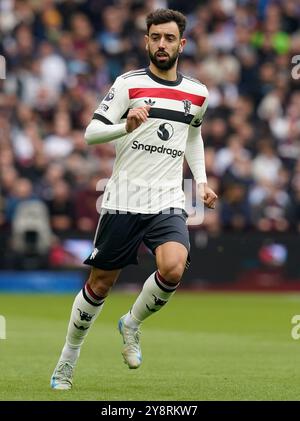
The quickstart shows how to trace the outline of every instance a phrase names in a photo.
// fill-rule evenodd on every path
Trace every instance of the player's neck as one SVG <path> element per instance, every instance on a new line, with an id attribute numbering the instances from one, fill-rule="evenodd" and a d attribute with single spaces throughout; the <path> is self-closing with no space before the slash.
<path id="1" fill-rule="evenodd" d="M 159 78 L 162 79 L 169 81 L 176 81 L 177 79 L 177 67 L 176 65 L 171 68 L 172 69 L 166 70 L 162 70 L 158 68 L 151 62 L 150 63 L 149 68 L 152 73 Z"/>

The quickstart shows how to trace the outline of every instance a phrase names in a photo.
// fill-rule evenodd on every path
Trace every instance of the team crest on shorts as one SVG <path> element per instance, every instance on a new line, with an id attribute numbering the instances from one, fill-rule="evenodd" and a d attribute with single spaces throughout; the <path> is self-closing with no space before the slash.
<path id="1" fill-rule="evenodd" d="M 91 254 L 90 259 L 94 259 L 98 253 L 99 251 L 96 247 Z"/>

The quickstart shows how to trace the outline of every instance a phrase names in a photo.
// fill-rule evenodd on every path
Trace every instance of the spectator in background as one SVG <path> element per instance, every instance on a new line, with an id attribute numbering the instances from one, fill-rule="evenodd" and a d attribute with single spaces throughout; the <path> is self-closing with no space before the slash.
<path id="1" fill-rule="evenodd" d="M 251 218 L 248 200 L 247 199 L 248 194 L 245 185 L 236 183 L 237 184 L 230 184 L 225 190 L 223 194 L 223 199 L 221 209 L 221 223 L 225 230 L 232 230 L 240 231 L 245 230 L 249 228 L 251 223 Z"/>
<path id="2" fill-rule="evenodd" d="M 64 84 L 67 82 L 67 71 L 66 64 L 64 60 L 60 55 L 55 52 L 53 45 L 45 41 L 40 44 L 39 48 L 40 66 L 41 77 L 44 82 L 50 89 L 58 94 L 62 92 Z"/>
<path id="3" fill-rule="evenodd" d="M 126 10 L 124 15 L 124 10 L 116 6 L 108 6 L 103 11 L 103 21 L 104 27 L 98 35 L 98 40 L 102 47 L 104 52 L 107 56 L 111 79 L 116 78 L 120 73 L 124 64 L 124 57 L 130 49 L 130 45 L 129 40 L 126 36 L 124 29 L 126 18 L 128 18 L 128 11 Z"/>
<path id="4" fill-rule="evenodd" d="M 262 139 L 258 144 L 258 152 L 257 156 L 253 159 L 253 174 L 254 178 L 258 181 L 263 179 L 271 182 L 276 180 L 278 176 L 278 173 L 281 168 L 282 164 L 275 152 L 275 150 L 270 139 Z"/>
<path id="5" fill-rule="evenodd" d="M 299 22 L 300 12 L 298 3 L 292 0 L 281 2 L 208 2 L 167 0 L 140 2 L 133 0 L 101 0 L 81 1 L 69 0 L 36 2 L 6 0 L 0 16 L 0 54 L 5 56 L 7 64 L 7 79 L 0 82 L 0 173 L 1 181 L 0 202 L 1 226 L 12 220 L 14 207 L 19 201 L 37 197 L 48 203 L 64 203 L 66 213 L 71 211 L 61 232 L 71 228 L 85 231 L 93 226 L 97 212 L 88 206 L 90 196 L 99 196 L 99 192 L 91 192 L 95 173 L 100 172 L 102 177 L 109 177 L 113 167 L 114 147 L 108 144 L 88 151 L 82 138 L 84 128 L 88 125 L 96 105 L 104 95 L 117 74 L 145 66 L 144 37 L 144 18 L 150 10 L 159 7 L 172 7 L 188 14 L 188 46 L 181 58 L 181 72 L 201 80 L 208 86 L 210 94 L 208 116 L 202 127 L 203 136 L 206 141 L 206 173 L 217 180 L 224 203 L 220 205 L 220 213 L 208 214 L 201 229 L 216 233 L 223 229 L 230 230 L 250 228 L 254 230 L 290 230 L 299 225 L 300 94 L 299 80 L 291 78 L 291 58 L 300 52 Z M 76 227 L 75 216 L 78 212 L 80 200 L 87 200 L 82 209 L 83 223 Z M 237 222 L 234 215 L 245 212 L 244 223 Z M 21 178 L 21 193 L 14 184 Z M 190 176 L 189 169 L 185 167 L 185 175 Z M 69 207 L 74 200 L 74 213 Z M 271 210 L 276 209 L 277 220 Z"/>
<path id="6" fill-rule="evenodd" d="M 33 193 L 33 189 L 32 184 L 28 179 L 24 178 L 16 178 L 12 186 L 12 190 L 8 194 L 6 200 L 5 214 L 6 220 L 10 224 L 11 224 L 17 211 L 18 207 L 22 205 L 22 203 L 36 199 Z"/>
<path id="7" fill-rule="evenodd" d="M 252 168 L 252 163 L 250 159 L 250 155 L 235 155 L 231 165 L 229 165 L 222 178 L 222 183 L 223 187 L 227 187 L 231 184 L 240 184 L 245 186 L 246 190 L 250 188 L 253 183 Z"/>
<path id="8" fill-rule="evenodd" d="M 253 193 L 251 198 L 253 225 L 261 231 L 285 231 L 289 228 L 291 219 L 290 199 L 287 192 L 283 191 L 280 187 L 276 186 L 271 180 L 264 180 L 260 198 L 258 193 L 255 199 Z"/>
<path id="9" fill-rule="evenodd" d="M 51 227 L 55 233 L 60 233 L 69 232 L 73 228 L 74 212 L 74 204 L 72 199 L 71 192 L 69 185 L 63 180 L 59 180 L 53 185 L 52 195 L 51 199 L 47 201 L 50 219 Z"/>
<path id="10" fill-rule="evenodd" d="M 68 113 L 57 113 L 54 117 L 54 132 L 45 138 L 45 143 L 44 150 L 46 155 L 51 158 L 63 158 L 69 155 L 73 151 L 73 146 L 71 136 L 71 126 L 70 117 Z"/>
<path id="11" fill-rule="evenodd" d="M 215 159 L 215 172 L 221 177 L 226 171 L 233 163 L 235 159 L 241 157 L 247 159 L 251 158 L 250 152 L 245 148 L 243 146 L 240 139 L 237 135 L 231 135 L 228 139 L 228 143 L 225 147 L 220 149 L 216 154 Z"/>
<path id="12" fill-rule="evenodd" d="M 97 189 L 97 185 L 102 178 L 100 173 L 96 173 L 91 175 L 86 186 L 79 190 L 76 196 L 75 204 L 76 224 L 76 228 L 80 231 L 86 232 L 90 232 L 96 229 L 99 217 L 98 211 L 97 212 L 96 205 L 99 211 L 101 203 L 97 203 L 99 196 L 103 194 Z"/>

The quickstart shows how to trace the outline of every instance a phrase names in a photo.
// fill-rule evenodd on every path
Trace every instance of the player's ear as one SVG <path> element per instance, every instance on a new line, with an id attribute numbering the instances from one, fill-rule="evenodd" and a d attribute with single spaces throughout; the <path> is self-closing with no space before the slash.
<path id="1" fill-rule="evenodd" d="M 149 36 L 147 35 L 144 36 L 145 44 L 145 48 L 147 52 L 149 48 L 149 46 L 148 48 Z"/>
<path id="2" fill-rule="evenodd" d="M 180 42 L 179 51 L 179 53 L 182 53 L 185 45 L 186 45 L 186 39 L 184 38 L 182 38 Z"/>

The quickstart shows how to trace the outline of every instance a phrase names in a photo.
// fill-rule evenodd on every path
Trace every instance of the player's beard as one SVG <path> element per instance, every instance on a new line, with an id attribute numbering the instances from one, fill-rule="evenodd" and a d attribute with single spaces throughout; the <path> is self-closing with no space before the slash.
<path id="1" fill-rule="evenodd" d="M 179 47 L 176 52 L 171 56 L 168 53 L 168 60 L 163 61 L 159 61 L 156 57 L 157 52 L 154 54 L 153 55 L 149 49 L 149 57 L 151 61 L 155 66 L 161 70 L 170 70 L 175 64 L 179 55 Z"/>

